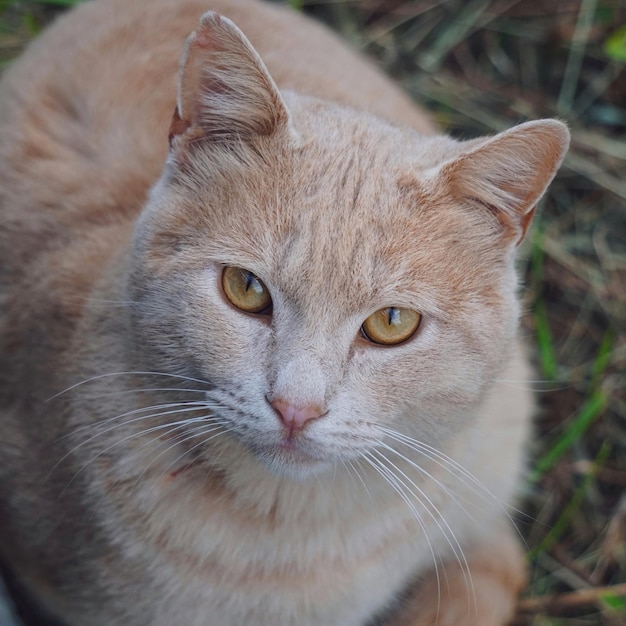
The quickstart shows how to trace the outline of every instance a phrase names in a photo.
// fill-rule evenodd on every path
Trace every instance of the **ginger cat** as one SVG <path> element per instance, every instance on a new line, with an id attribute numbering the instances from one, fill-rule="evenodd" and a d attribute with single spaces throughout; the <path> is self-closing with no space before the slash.
<path id="1" fill-rule="evenodd" d="M 0 559 L 32 602 L 67 626 L 431 626 L 497 626 L 509 620 L 525 576 L 522 552 L 506 512 L 519 484 L 532 409 L 526 361 L 515 339 L 519 312 L 514 256 L 535 208 L 563 159 L 569 140 L 566 126 L 552 119 L 526 123 L 495 136 L 461 142 L 439 135 L 427 118 L 389 81 L 324 29 L 287 9 L 246 0 L 94 0 L 58 20 L 3 76 L 0 88 L 0 256 L 2 300 L 0 387 Z"/>

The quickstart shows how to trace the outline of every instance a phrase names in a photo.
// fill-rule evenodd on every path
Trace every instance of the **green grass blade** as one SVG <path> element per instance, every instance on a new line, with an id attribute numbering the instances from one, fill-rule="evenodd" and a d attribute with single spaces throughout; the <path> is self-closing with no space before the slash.
<path id="1" fill-rule="evenodd" d="M 542 224 L 538 224 L 530 254 L 530 273 L 531 287 L 536 298 L 534 309 L 535 330 L 542 375 L 549 380 L 556 380 L 558 375 L 558 364 L 555 353 L 554 344 L 549 324 L 546 306 L 540 295 L 542 282 L 545 253 L 543 245 L 544 231 Z"/>
<path id="2" fill-rule="evenodd" d="M 558 519 L 548 533 L 537 547 L 532 550 L 528 555 L 530 559 L 535 559 L 540 553 L 549 551 L 558 541 L 570 525 L 571 519 L 576 511 L 580 509 L 588 489 L 594 481 L 599 471 L 605 463 L 608 458 L 611 451 L 611 446 L 605 441 L 594 461 L 590 472 L 586 474 L 581 485 L 577 488 L 569 502 Z"/>
<path id="3" fill-rule="evenodd" d="M 601 596 L 601 601 L 609 610 L 620 613 L 626 611 L 626 597 L 622 596 L 618 596 L 613 594 L 608 593 Z"/>
<path id="4" fill-rule="evenodd" d="M 609 36 L 604 45 L 604 51 L 606 55 L 615 61 L 620 62 L 626 62 L 626 25 L 624 25 Z"/>
<path id="5" fill-rule="evenodd" d="M 615 333 L 613 329 L 609 328 L 604 335 L 595 361 L 592 368 L 591 379 L 591 387 L 594 389 L 598 387 L 602 376 L 610 363 L 615 339 Z"/>
<path id="6" fill-rule="evenodd" d="M 607 395 L 602 389 L 598 389 L 589 397 L 581 409 L 577 417 L 573 420 L 554 445 L 542 458 L 538 460 L 528 480 L 531 484 L 538 481 L 544 473 L 554 466 L 558 460 L 576 441 L 580 439 L 585 432 L 604 410 L 608 400 Z"/>
<path id="7" fill-rule="evenodd" d="M 535 323 L 536 337 L 542 372 L 543 376 L 549 380 L 553 381 L 557 379 L 558 371 L 558 366 L 555 354 L 554 345 L 549 325 L 548 317 L 545 306 L 541 299 L 535 304 Z"/>

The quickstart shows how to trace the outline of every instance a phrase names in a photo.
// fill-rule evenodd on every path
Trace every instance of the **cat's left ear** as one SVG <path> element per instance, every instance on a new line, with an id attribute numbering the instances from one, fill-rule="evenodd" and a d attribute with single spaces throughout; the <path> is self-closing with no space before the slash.
<path id="1" fill-rule="evenodd" d="M 474 148 L 442 166 L 438 176 L 443 176 L 447 187 L 455 198 L 464 202 L 476 205 L 478 209 L 487 209 L 496 217 L 501 226 L 506 241 L 519 245 L 524 237 L 533 217 L 537 203 L 554 177 L 567 152 L 570 136 L 566 125 L 556 120 L 540 120 L 519 125 L 482 142 L 471 142 Z"/>
<path id="2" fill-rule="evenodd" d="M 195 141 L 205 139 L 223 144 L 234 142 L 248 142 L 259 136 L 268 136 L 288 125 L 289 116 L 279 91 L 263 62 L 246 37 L 232 21 L 214 12 L 202 15 L 198 29 L 191 34 L 187 40 L 180 67 L 177 103 L 170 130 L 170 145 L 187 140 Z"/>

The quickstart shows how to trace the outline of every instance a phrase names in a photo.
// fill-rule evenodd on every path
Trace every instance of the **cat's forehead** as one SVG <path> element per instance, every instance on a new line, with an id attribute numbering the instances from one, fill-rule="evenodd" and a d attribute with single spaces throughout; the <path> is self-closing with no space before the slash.
<path id="1" fill-rule="evenodd" d="M 340 306 L 364 309 L 390 305 L 412 305 L 417 296 L 420 304 L 426 300 L 437 306 L 432 285 L 448 285 L 458 282 L 454 267 L 447 267 L 454 254 L 446 240 L 459 239 L 461 224 L 455 224 L 454 215 L 442 220 L 430 194 L 420 188 L 418 171 L 411 180 L 410 189 L 406 189 L 407 169 L 401 159 L 367 144 L 368 137 L 362 137 L 360 146 L 340 150 L 322 149 L 315 144 L 298 149 L 280 168 L 280 175 L 245 186 L 246 192 L 228 210 L 239 216 L 219 238 L 240 261 L 294 302 L 310 307 L 312 293 Z M 260 192 L 265 183 L 265 193 Z"/>
<path id="2" fill-rule="evenodd" d="M 249 269 L 293 301 L 309 306 L 312 292 L 337 304 L 360 308 L 430 302 L 435 309 L 440 296 L 460 297 L 468 285 L 466 267 L 477 264 L 470 257 L 476 253 L 475 233 L 469 233 L 467 215 L 446 203 L 427 185 L 428 171 L 453 151 L 455 143 L 447 139 L 422 137 L 405 129 L 397 129 L 366 115 L 359 119 L 338 108 L 294 116 L 294 138 L 280 144 L 270 141 L 263 148 L 263 167 L 243 169 L 221 180 L 212 179 L 203 184 L 196 203 L 200 216 L 198 233 L 204 233 L 213 259 Z M 184 210 L 184 220 L 191 215 Z"/>

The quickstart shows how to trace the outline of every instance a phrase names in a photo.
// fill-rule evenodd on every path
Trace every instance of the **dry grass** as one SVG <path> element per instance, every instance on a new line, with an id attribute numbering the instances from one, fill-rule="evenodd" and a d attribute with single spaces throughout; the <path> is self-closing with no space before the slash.
<path id="1" fill-rule="evenodd" d="M 309 2 L 304 3 L 291 3 L 323 20 L 381 62 L 417 100 L 430 106 L 441 126 L 460 138 L 491 133 L 527 119 L 555 116 L 567 121 L 573 132 L 572 149 L 539 214 L 535 228 L 525 248 L 522 268 L 527 282 L 525 333 L 537 350 L 538 436 L 532 450 L 525 509 L 529 515 L 518 520 L 528 542 L 532 574 L 530 586 L 522 601 L 514 624 L 540 626 L 626 624 L 626 332 L 626 6 L 622 0 L 413 0 L 380 0 Z M 23 2 L 0 0 L 0 63 L 6 64 L 57 10 L 61 0 Z"/>

